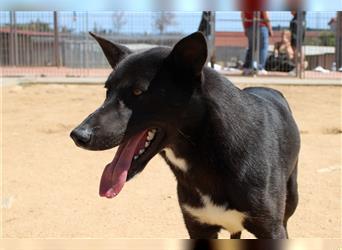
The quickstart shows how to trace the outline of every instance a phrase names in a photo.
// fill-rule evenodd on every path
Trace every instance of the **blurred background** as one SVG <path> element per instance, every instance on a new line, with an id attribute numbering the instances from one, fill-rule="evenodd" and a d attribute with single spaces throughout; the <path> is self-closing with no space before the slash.
<path id="1" fill-rule="evenodd" d="M 103 12 L 79 11 L 0 11 L 0 68 L 3 76 L 51 76 L 70 77 L 107 76 L 110 69 L 99 47 L 88 33 L 90 31 L 116 42 L 124 44 L 134 51 L 150 48 L 156 46 L 171 46 L 182 37 L 201 28 L 206 35 L 208 41 L 212 66 L 224 74 L 232 76 L 238 76 L 242 74 L 242 68 L 248 44 L 247 38 L 244 34 L 240 11 L 226 11 L 208 12 L 207 16 L 200 12 L 139 12 L 107 11 Z M 292 64 L 297 65 L 294 70 L 289 70 L 283 66 L 271 67 L 275 62 L 269 59 L 268 76 L 308 78 L 342 79 L 342 12 L 319 12 L 307 11 L 302 18 L 305 25 L 297 25 L 296 32 L 305 34 L 298 44 L 302 53 L 295 53 Z M 269 15 L 274 34 L 270 39 L 268 47 L 268 57 L 272 56 L 276 42 L 281 41 L 283 31 L 290 31 L 290 23 L 293 18 L 290 11 L 271 11 Z M 257 41 L 253 58 L 258 58 Z M 258 22 L 257 11 L 253 22 Z M 261 34 L 255 29 L 255 36 Z"/>

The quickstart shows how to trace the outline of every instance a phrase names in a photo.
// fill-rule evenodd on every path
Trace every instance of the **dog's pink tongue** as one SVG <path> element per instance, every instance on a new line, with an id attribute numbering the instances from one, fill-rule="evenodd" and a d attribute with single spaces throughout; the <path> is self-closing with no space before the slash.
<path id="1" fill-rule="evenodd" d="M 99 194 L 104 197 L 111 198 L 115 197 L 122 189 L 125 183 L 127 178 L 127 174 L 132 162 L 134 155 L 139 151 L 138 146 L 140 141 L 145 140 L 146 135 L 147 131 L 143 131 L 129 139 L 127 143 L 120 145 L 112 162 L 107 165 L 104 170 L 101 178 Z"/>

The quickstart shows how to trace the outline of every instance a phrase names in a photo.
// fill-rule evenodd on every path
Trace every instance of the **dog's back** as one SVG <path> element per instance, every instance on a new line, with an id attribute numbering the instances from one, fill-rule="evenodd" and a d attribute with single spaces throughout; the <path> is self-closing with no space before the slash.
<path id="1" fill-rule="evenodd" d="M 277 141 L 283 145 L 280 145 L 282 151 L 279 156 L 286 157 L 283 161 L 290 161 L 289 168 L 286 172 L 288 177 L 292 174 L 297 161 L 300 143 L 300 138 L 299 131 L 294 119 L 289 105 L 283 94 L 279 91 L 271 88 L 263 87 L 249 87 L 242 90 L 256 97 L 263 107 L 266 107 L 268 111 L 267 114 L 270 119 L 270 124 L 265 123 L 265 129 L 273 130 L 276 129 Z"/>
<path id="2" fill-rule="evenodd" d="M 248 88 L 244 88 L 243 91 L 247 92 L 265 100 L 269 101 L 277 105 L 277 104 L 282 105 L 288 109 L 290 111 L 291 111 L 287 101 L 286 100 L 283 94 L 279 91 L 272 88 L 264 87 L 246 87 Z"/>

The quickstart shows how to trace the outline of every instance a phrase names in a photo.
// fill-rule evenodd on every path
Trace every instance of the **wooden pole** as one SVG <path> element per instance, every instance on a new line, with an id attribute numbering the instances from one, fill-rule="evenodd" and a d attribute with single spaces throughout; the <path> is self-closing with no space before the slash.
<path id="1" fill-rule="evenodd" d="M 338 69 L 342 67 L 342 11 L 338 11 L 337 13 L 337 17 L 336 34 L 336 48 L 335 52 L 336 60 L 336 68 Z"/>
<path id="2" fill-rule="evenodd" d="M 304 55 L 303 40 L 304 24 L 303 26 L 304 19 L 304 15 L 302 10 L 300 8 L 297 12 L 297 21 L 296 19 L 297 25 L 297 32 L 296 56 L 296 63 L 297 73 L 297 77 L 301 79 L 305 77 L 304 70 Z"/>
<path id="3" fill-rule="evenodd" d="M 59 47 L 59 39 L 58 22 L 58 15 L 57 11 L 55 11 L 53 12 L 54 22 L 54 53 L 55 65 L 58 67 L 60 67 Z"/>
<path id="4" fill-rule="evenodd" d="M 211 25 L 210 32 L 210 48 L 211 46 L 210 54 L 210 58 L 211 66 L 213 69 L 216 60 L 216 56 L 215 39 L 215 34 L 216 36 L 215 29 L 215 18 L 216 20 L 215 12 L 213 11 L 211 11 L 210 18 L 210 27 Z"/>
<path id="5" fill-rule="evenodd" d="M 9 45 L 10 49 L 9 58 L 9 64 L 13 66 L 16 66 L 18 63 L 18 47 L 17 40 L 16 15 L 15 11 L 10 11 L 10 41 Z"/>

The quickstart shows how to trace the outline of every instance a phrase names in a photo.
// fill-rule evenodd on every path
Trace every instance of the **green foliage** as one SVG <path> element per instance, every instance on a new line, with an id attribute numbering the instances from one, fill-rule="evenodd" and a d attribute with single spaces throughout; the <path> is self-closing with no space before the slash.
<path id="1" fill-rule="evenodd" d="M 321 32 L 319 38 L 321 40 L 321 44 L 324 46 L 335 46 L 336 39 L 335 37 L 335 33 L 331 31 L 324 31 L 326 32 Z"/>
<path id="2" fill-rule="evenodd" d="M 311 38 L 307 37 L 305 40 L 305 45 L 325 46 L 335 46 L 336 41 L 335 34 L 334 32 L 330 31 L 323 31 L 318 35 L 320 36 Z"/>
<path id="3" fill-rule="evenodd" d="M 35 31 L 48 32 L 53 30 L 49 23 L 43 22 L 38 19 L 36 21 L 32 21 L 28 23 L 17 23 L 16 26 L 18 30 L 28 30 Z"/>

